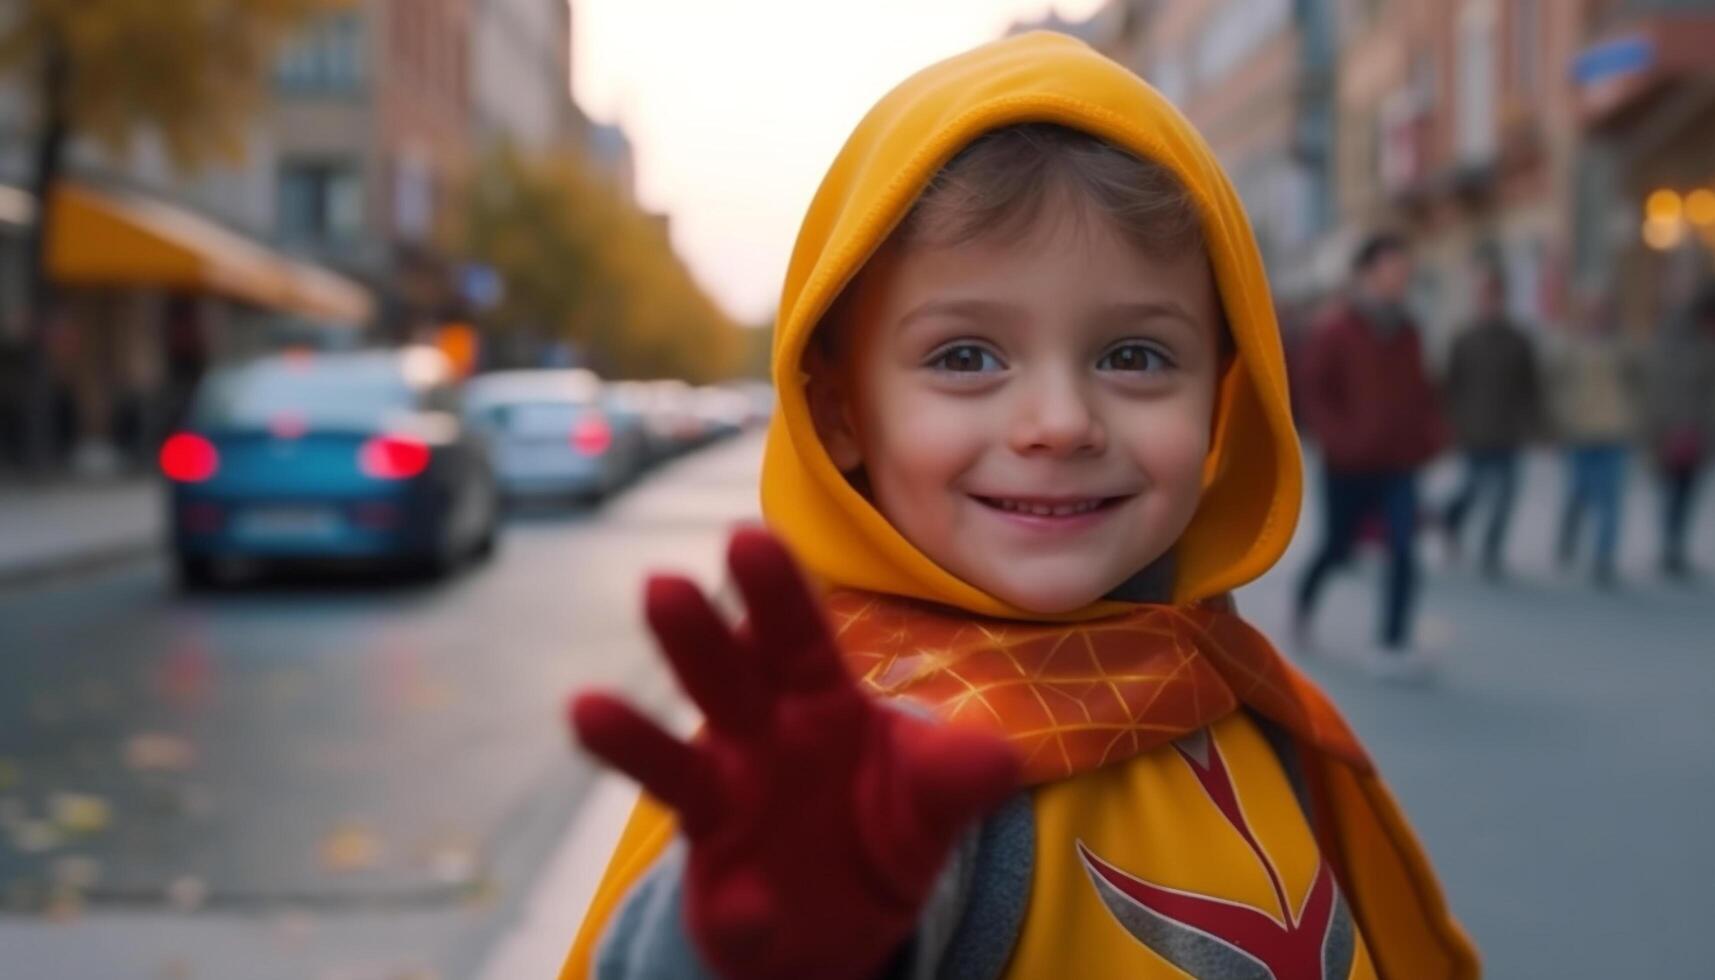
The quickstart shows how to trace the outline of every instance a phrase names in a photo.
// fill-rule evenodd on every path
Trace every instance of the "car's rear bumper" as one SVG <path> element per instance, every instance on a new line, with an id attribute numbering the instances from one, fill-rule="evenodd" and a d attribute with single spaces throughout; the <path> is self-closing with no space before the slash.
<path id="1" fill-rule="evenodd" d="M 235 500 L 205 495 L 179 488 L 169 498 L 169 524 L 172 549 L 179 555 L 206 558 L 286 559 L 290 558 L 373 559 L 431 555 L 438 551 L 446 535 L 447 505 L 432 492 L 401 492 L 363 496 L 326 497 L 306 496 Z"/>
<path id="2" fill-rule="evenodd" d="M 618 461 L 600 460 L 580 460 L 554 466 L 537 465 L 529 467 L 501 465 L 495 474 L 501 491 L 510 497 L 541 497 L 595 494 L 602 492 L 617 482 L 615 470 Z"/>

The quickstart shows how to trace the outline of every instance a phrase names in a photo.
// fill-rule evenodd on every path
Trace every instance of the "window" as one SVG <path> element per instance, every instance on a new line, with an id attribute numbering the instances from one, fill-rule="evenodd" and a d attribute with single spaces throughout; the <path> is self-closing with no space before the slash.
<path id="1" fill-rule="evenodd" d="M 1493 0 L 1468 0 L 1460 10 L 1457 27 L 1456 128 L 1458 158 L 1462 164 L 1482 164 L 1492 159 L 1496 151 L 1496 49 L 1495 40 L 1496 12 Z"/>
<path id="2" fill-rule="evenodd" d="M 363 223 L 362 179 L 356 167 L 347 162 L 298 161 L 283 165 L 279 174 L 278 227 L 280 237 L 287 242 L 333 244 L 350 242 L 361 234 Z"/>
<path id="3" fill-rule="evenodd" d="M 349 94 L 358 91 L 365 81 L 366 61 L 362 24 L 357 15 L 349 12 L 332 16 L 317 23 L 295 41 L 287 45 L 276 66 L 276 80 L 281 89 L 295 94 Z"/>

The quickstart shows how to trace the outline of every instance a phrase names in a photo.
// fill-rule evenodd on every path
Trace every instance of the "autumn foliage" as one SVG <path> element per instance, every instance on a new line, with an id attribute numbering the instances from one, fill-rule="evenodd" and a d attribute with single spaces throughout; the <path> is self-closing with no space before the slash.
<path id="1" fill-rule="evenodd" d="M 488 156 L 477 169 L 464 230 L 464 249 L 472 258 L 497 268 L 505 284 L 504 297 L 487 318 L 490 329 L 568 339 L 584 351 L 597 369 L 611 377 L 678 377 L 700 383 L 731 377 L 745 365 L 746 335 L 704 292 L 671 247 L 665 220 L 642 211 L 608 175 L 572 150 L 531 158 L 504 149 Z"/>
<path id="2" fill-rule="evenodd" d="M 279 44 L 313 16 L 351 6 L 352 0 L 20 0 L 8 17 L 0 17 L 0 71 L 17 68 L 40 79 L 40 60 L 57 54 L 65 69 L 55 81 L 64 90 L 38 93 L 50 111 L 64 111 L 71 129 L 121 150 L 141 126 L 157 132 L 176 163 L 187 167 L 212 157 L 234 158 L 240 150 L 244 124 L 253 116 Z"/>

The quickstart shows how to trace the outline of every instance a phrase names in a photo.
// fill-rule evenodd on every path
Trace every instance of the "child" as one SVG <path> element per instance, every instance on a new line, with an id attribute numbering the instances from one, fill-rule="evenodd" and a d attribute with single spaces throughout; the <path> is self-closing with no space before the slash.
<path id="1" fill-rule="evenodd" d="M 1226 593 L 1268 569 L 1291 538 L 1301 481 L 1276 328 L 1259 258 L 1235 194 L 1199 136 L 1158 94 L 1120 67 L 1066 36 L 1036 33 L 996 42 L 925 70 L 884 98 L 851 137 L 813 201 L 788 271 L 773 359 L 779 402 L 761 478 L 766 521 L 821 587 L 818 602 L 778 540 L 758 530 L 735 534 L 728 561 L 750 616 L 735 632 L 684 579 L 653 579 L 645 602 L 651 627 L 708 728 L 685 745 L 613 697 L 586 694 L 573 704 L 573 723 L 585 745 L 649 789 L 622 837 L 562 977 L 1471 977 L 1475 952 L 1448 913 L 1427 862 L 1360 745 L 1323 696 L 1235 614 Z"/>

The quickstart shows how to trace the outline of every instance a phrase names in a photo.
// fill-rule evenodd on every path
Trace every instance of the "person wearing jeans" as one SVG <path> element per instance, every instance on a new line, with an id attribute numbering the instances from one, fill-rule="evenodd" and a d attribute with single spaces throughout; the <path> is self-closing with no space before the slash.
<path id="1" fill-rule="evenodd" d="M 1620 338 L 1617 321 L 1606 303 L 1598 299 L 1587 301 L 1571 332 L 1551 354 L 1548 369 L 1550 400 L 1566 459 L 1567 489 L 1560 522 L 1557 557 L 1564 567 L 1577 560 L 1580 531 L 1585 514 L 1592 514 L 1597 525 L 1592 577 L 1599 586 L 1611 586 L 1616 579 L 1627 449 L 1638 425 L 1638 364 L 1634 351 Z"/>
<path id="2" fill-rule="evenodd" d="M 1390 558 L 1385 586 L 1381 635 L 1384 646 L 1395 651 L 1407 646 L 1418 578 L 1415 544 L 1418 498 L 1414 471 L 1355 473 L 1337 472 L 1323 469 L 1324 532 L 1323 545 L 1298 585 L 1297 608 L 1306 616 L 1315 605 L 1328 574 L 1347 563 L 1367 517 L 1379 517 L 1385 530 L 1384 538 Z"/>
<path id="3" fill-rule="evenodd" d="M 1587 512 L 1595 522 L 1594 575 L 1598 584 L 1608 586 L 1614 583 L 1628 448 L 1622 443 L 1598 443 L 1571 445 L 1565 450 L 1568 484 L 1560 521 L 1557 555 L 1562 567 L 1570 566 L 1576 559 L 1581 526 Z"/>
<path id="4" fill-rule="evenodd" d="M 1367 238 L 1355 256 L 1353 292 L 1316 326 L 1305 350 L 1302 391 L 1306 423 L 1321 448 L 1325 521 L 1320 549 L 1299 580 L 1294 628 L 1301 650 L 1310 647 L 1310 624 L 1329 573 L 1347 561 L 1366 519 L 1382 518 L 1390 559 L 1380 627 L 1380 651 L 1368 661 L 1381 676 L 1420 674 L 1425 662 L 1409 655 L 1418 576 L 1416 549 L 1417 473 L 1447 442 L 1438 393 L 1425 371 L 1417 329 L 1404 305 L 1412 274 L 1412 258 L 1405 239 L 1388 233 Z"/>
<path id="5" fill-rule="evenodd" d="M 1715 284 L 1701 290 L 1686 314 L 1663 330 L 1650 357 L 1648 374 L 1650 442 L 1662 485 L 1662 570 L 1671 577 L 1684 578 L 1692 573 L 1687 547 L 1698 484 L 1715 453 Z"/>
<path id="6" fill-rule="evenodd" d="M 1503 574 L 1504 547 L 1516 495 L 1519 450 L 1540 426 L 1539 381 L 1535 349 L 1527 333 L 1507 316 L 1505 308 L 1505 281 L 1498 266 L 1486 262 L 1477 268 L 1476 318 L 1454 341 L 1443 386 L 1450 421 L 1465 461 L 1463 484 L 1442 512 L 1442 523 L 1451 551 L 1457 554 L 1465 522 L 1477 504 L 1486 500 L 1489 510 L 1482 546 L 1482 568 L 1492 579 Z"/>

